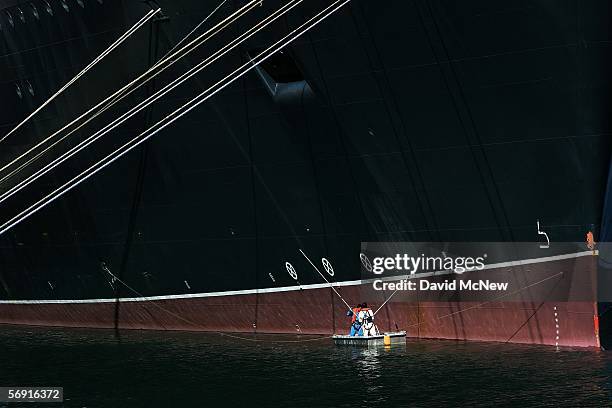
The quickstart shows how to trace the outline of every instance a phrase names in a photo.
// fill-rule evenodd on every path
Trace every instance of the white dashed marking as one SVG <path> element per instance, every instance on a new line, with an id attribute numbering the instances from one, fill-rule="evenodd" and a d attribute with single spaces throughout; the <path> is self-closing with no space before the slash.
<path id="1" fill-rule="evenodd" d="M 558 347 L 559 345 L 560 334 L 559 329 L 559 322 L 557 310 L 557 306 L 554 306 L 553 310 L 555 311 L 554 314 L 555 325 L 556 331 L 556 337 L 555 346 Z"/>

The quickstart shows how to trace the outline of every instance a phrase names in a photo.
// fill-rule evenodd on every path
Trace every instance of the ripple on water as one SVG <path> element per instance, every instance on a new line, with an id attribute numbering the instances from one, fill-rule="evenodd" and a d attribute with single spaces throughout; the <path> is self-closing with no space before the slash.
<path id="1" fill-rule="evenodd" d="M 169 406 L 282 407 L 392 407 L 467 406 L 472 407 L 501 406 L 540 406 L 597 407 L 610 406 L 611 395 L 612 352 L 557 349 L 551 347 L 485 343 L 469 343 L 446 341 L 409 341 L 405 347 L 367 350 L 335 347 L 330 339 L 304 343 L 271 343 L 272 340 L 297 338 L 293 336 L 259 336 L 256 342 L 201 333 L 124 331 L 118 339 L 112 331 L 98 330 L 29 328 L 2 326 L 0 330 L 0 385 L 55 385 L 64 387 L 67 407 L 165 407 Z"/>

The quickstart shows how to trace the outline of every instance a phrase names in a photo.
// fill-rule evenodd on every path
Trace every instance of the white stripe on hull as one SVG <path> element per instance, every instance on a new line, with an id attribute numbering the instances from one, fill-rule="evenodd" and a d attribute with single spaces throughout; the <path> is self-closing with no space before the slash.
<path id="1" fill-rule="evenodd" d="M 293 291 L 315 289 L 327 288 L 331 285 L 325 283 L 319 284 L 312 284 L 297 286 L 289 286 L 273 288 L 239 290 L 231 291 L 212 292 L 142 297 L 109 298 L 101 299 L 76 299 L 54 300 L 0 300 L 0 304 L 80 304 L 126 302 L 140 302 L 164 300 L 185 299 L 258 294 L 265 293 L 272 293 Z M 582 252 L 521 260 L 504 262 L 486 265 L 483 270 L 522 266 L 532 264 L 543 263 L 589 256 L 598 255 L 598 251 L 582 251 Z M 416 275 L 411 275 L 393 276 L 381 279 L 388 280 L 408 279 L 418 277 L 423 277 L 452 274 L 454 271 L 442 271 L 423 273 Z M 366 280 L 356 280 L 336 282 L 332 283 L 334 287 L 350 286 L 354 286 L 372 282 L 373 278 Z"/>

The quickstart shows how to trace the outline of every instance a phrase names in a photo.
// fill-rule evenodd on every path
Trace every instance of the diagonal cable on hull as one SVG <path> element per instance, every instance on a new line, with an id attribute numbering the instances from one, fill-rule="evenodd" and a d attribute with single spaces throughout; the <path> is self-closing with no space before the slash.
<path id="1" fill-rule="evenodd" d="M 266 27 L 302 2 L 304 0 L 292 0 L 252 27 L 205 59 L 146 99 L 135 106 L 75 146 L 52 161 L 5 192 L 0 195 L 0 203 L 1 203 L 53 169 L 93 143 L 97 140 L 146 108 L 192 77 Z"/>
<path id="2" fill-rule="evenodd" d="M 142 74 L 97 104 L 63 127 L 41 141 L 30 149 L 0 168 L 0 172 L 5 170 L 43 145 L 90 114 L 95 113 L 83 123 L 53 143 L 35 156 L 19 166 L 1 178 L 0 184 L 16 174 L 59 143 L 68 137 L 115 104 L 130 94 L 167 69 L 180 59 L 186 56 L 194 50 L 227 27 L 232 23 L 253 9 L 257 5 L 261 4 L 261 0 L 252 0 L 246 4 L 235 12 L 184 46 L 177 50 L 168 54 Z M 4 197 L 5 192 L 0 197 Z M 94 112 L 99 108 L 98 112 Z"/>
<path id="3" fill-rule="evenodd" d="M 152 126 L 99 161 L 65 183 L 0 226 L 0 235 L 57 199 L 106 167 L 180 118 L 255 68 L 259 64 L 267 60 L 283 48 L 326 19 L 347 4 L 351 0 L 336 0 L 330 5 L 250 60 L 180 107 Z"/>
<path id="4" fill-rule="evenodd" d="M 282 7 L 218 50 L 214 53 L 143 101 L 138 104 L 107 125 L 40 169 L 0 195 L 0 204 L 68 159 L 146 108 L 217 60 L 260 31 L 302 2 L 304 0 L 292 0 Z"/>
<path id="5" fill-rule="evenodd" d="M 64 85 L 36 109 L 25 118 L 14 128 L 7 133 L 7 134 L 0 138 L 0 142 L 3 141 L 20 128 L 35 115 L 69 87 L 115 49 L 160 11 L 162 10 L 159 7 L 155 10 L 151 10 L 106 49 L 92 61 L 75 76 Z"/>
<path id="6" fill-rule="evenodd" d="M 193 34 L 204 24 L 228 1 L 226 0 L 222 0 L 220 4 L 215 7 L 211 12 L 187 34 L 168 51 L 164 55 L 160 60 L 162 60 L 166 58 L 170 55 L 184 42 Z"/>

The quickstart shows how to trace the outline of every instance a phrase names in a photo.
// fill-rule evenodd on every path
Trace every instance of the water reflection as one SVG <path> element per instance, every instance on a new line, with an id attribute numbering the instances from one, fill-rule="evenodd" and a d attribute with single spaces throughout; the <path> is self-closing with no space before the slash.
<path id="1" fill-rule="evenodd" d="M 596 407 L 609 406 L 611 394 L 612 353 L 505 344 L 432 341 L 409 341 L 404 347 L 368 348 L 335 347 L 329 340 L 306 343 L 285 344 L 244 341 L 204 333 L 123 332 L 119 342 L 109 331 L 97 331 L 0 327 L 0 385 L 62 385 L 69 400 L 64 407 L 134 407 L 201 406 L 204 389 L 207 406 L 242 407 L 252 406 L 305 408 L 366 406 L 371 407 L 422 406 L 567 406 Z"/>

